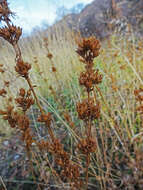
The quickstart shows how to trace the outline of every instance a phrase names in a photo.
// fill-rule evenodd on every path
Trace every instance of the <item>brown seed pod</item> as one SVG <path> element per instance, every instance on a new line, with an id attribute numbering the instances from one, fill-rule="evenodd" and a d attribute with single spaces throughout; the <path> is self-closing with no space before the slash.
<path id="1" fill-rule="evenodd" d="M 31 65 L 30 64 L 23 62 L 25 61 L 18 60 L 15 67 L 16 72 L 21 76 L 27 78 L 28 77 L 28 73 L 31 68 Z"/>
<path id="2" fill-rule="evenodd" d="M 95 151 L 96 149 L 96 143 L 94 139 L 90 137 L 86 137 L 88 138 L 83 139 L 79 142 L 77 146 L 78 148 L 82 153 L 86 155 Z"/>
<path id="3" fill-rule="evenodd" d="M 89 92 L 93 90 L 93 85 L 96 85 L 102 82 L 102 75 L 98 73 L 100 72 L 97 70 L 96 69 L 96 73 L 94 69 L 89 69 L 91 70 L 86 70 L 88 71 L 83 72 L 80 74 L 79 81 L 80 85 L 82 85 L 86 87 L 87 92 Z"/>
<path id="4" fill-rule="evenodd" d="M 87 37 L 89 38 L 84 38 L 80 41 L 78 43 L 78 47 L 76 52 L 88 63 L 92 63 L 94 58 L 98 56 L 99 54 L 100 46 L 101 48 L 99 41 L 94 37 Z"/>
<path id="5" fill-rule="evenodd" d="M 94 99 L 92 98 L 88 99 L 86 99 L 82 101 L 84 102 L 80 103 L 81 102 L 77 103 L 77 110 L 79 118 L 86 121 L 86 120 L 90 119 L 93 120 L 99 118 L 100 114 L 100 105 L 98 101 L 96 105 L 94 105 Z"/>
<path id="6" fill-rule="evenodd" d="M 52 120 L 52 117 L 50 112 L 46 113 L 48 114 L 42 114 L 38 117 L 37 121 L 40 122 L 44 122 L 49 124 L 47 125 L 50 125 Z"/>

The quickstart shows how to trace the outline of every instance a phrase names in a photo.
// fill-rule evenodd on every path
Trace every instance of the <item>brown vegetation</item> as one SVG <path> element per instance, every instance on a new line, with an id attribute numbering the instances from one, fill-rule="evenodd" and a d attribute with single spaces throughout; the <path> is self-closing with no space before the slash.
<path id="1" fill-rule="evenodd" d="M 23 55 L 19 45 L 19 39 L 22 33 L 22 29 L 12 24 L 10 18 L 11 13 L 6 0 L 0 3 L 1 21 L 5 22 L 5 26 L 0 28 L 0 36 L 11 44 L 15 52 L 15 73 L 20 78 L 24 79 L 23 82 L 27 84 L 27 89 L 21 85 L 16 97 L 11 97 L 9 86 L 11 81 L 4 80 L 4 87 L 0 91 L 0 96 L 6 103 L 3 109 L 0 109 L 0 114 L 4 120 L 8 122 L 9 126 L 21 134 L 21 140 L 25 146 L 26 154 L 29 161 L 29 173 L 31 173 L 33 180 L 37 185 L 36 189 L 43 189 L 49 186 L 49 179 L 58 184 L 58 189 L 70 189 L 74 190 L 81 189 L 99 189 L 103 190 L 118 189 L 137 189 L 141 190 L 143 188 L 142 145 L 142 115 L 137 114 L 138 110 L 142 114 L 143 110 L 143 91 L 142 87 L 138 88 L 132 87 L 132 93 L 129 88 L 122 92 L 122 84 L 119 83 L 120 73 L 129 65 L 127 72 L 130 73 L 133 71 L 133 78 L 143 84 L 140 74 L 137 72 L 140 68 L 135 67 L 134 57 L 131 55 L 136 51 L 137 55 L 142 49 L 139 44 L 136 50 L 129 41 L 129 49 L 125 49 L 124 56 L 126 63 L 123 66 L 117 56 L 121 53 L 119 48 L 112 52 L 112 41 L 108 41 L 108 45 L 111 56 L 107 57 L 111 62 L 113 58 L 118 66 L 116 76 L 114 72 L 109 73 L 110 68 L 102 61 L 100 70 L 98 63 L 94 64 L 101 52 L 101 46 L 99 41 L 94 36 L 86 38 L 82 38 L 78 36 L 76 53 L 79 55 L 81 63 L 85 66 L 85 71 L 81 72 L 79 78 L 79 84 L 82 88 L 77 94 L 81 93 L 80 98 L 74 94 L 73 102 L 76 104 L 77 118 L 76 122 L 73 122 L 73 116 L 66 107 L 64 103 L 64 97 L 61 97 L 62 87 L 57 67 L 53 59 L 55 55 L 50 52 L 48 39 L 44 37 L 44 44 L 46 51 L 46 56 L 50 63 L 52 74 L 58 87 L 54 88 L 50 85 L 48 89 L 58 105 L 56 110 L 49 104 L 48 108 L 52 108 L 60 121 L 65 125 L 68 130 L 67 134 L 59 135 L 60 128 L 55 121 L 54 116 L 49 110 L 44 107 L 45 100 L 39 98 L 30 76 L 32 65 L 25 61 L 22 56 Z M 43 138 L 33 131 L 30 125 L 30 118 L 29 111 L 35 104 L 37 105 L 38 115 L 35 119 L 35 125 L 39 123 L 44 125 L 42 130 L 48 132 Z M 132 105 L 129 104 L 129 96 L 134 93 L 136 98 L 136 102 L 132 100 Z M 0 179 L 2 183 L 2 188 L 6 189 L 5 180 L 2 175 Z M 104 76 L 108 76 L 110 85 L 108 86 L 106 80 L 102 88 Z M 39 69 L 38 59 L 34 55 L 34 63 Z M 4 65 L 1 65 L 1 75 L 5 73 Z M 107 95 L 105 99 L 103 92 L 107 87 Z M 58 110 L 64 117 L 59 117 Z M 134 110 L 137 102 L 140 105 Z M 121 101 L 116 100 L 118 94 Z M 108 89 L 111 89 L 112 94 L 108 93 Z M 102 60 L 106 54 L 102 54 Z M 62 138 L 66 139 L 62 143 Z"/>

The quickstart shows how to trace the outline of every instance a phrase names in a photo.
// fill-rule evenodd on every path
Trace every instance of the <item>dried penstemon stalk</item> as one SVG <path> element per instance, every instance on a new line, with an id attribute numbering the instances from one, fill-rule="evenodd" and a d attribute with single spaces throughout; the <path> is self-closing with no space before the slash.
<path id="1" fill-rule="evenodd" d="M 55 162 L 58 166 L 62 168 L 60 175 L 64 180 L 67 179 L 70 184 L 72 189 L 81 189 L 82 183 L 83 182 L 79 179 L 80 177 L 80 170 L 79 165 L 70 160 L 70 154 L 64 151 L 63 146 L 60 142 L 59 139 L 54 139 L 54 142 L 50 143 L 47 141 L 42 141 L 38 143 L 39 148 L 42 150 L 46 150 L 52 154 L 54 156 Z"/>
<path id="2" fill-rule="evenodd" d="M 78 48 L 76 52 L 78 53 L 81 58 L 82 61 L 85 65 L 85 69 L 87 70 L 81 73 L 79 79 L 79 83 L 80 85 L 85 87 L 87 94 L 87 99 L 85 99 L 81 102 L 77 102 L 77 107 L 78 117 L 85 122 L 87 127 L 86 126 L 85 132 L 86 130 L 86 137 L 80 141 L 78 145 L 77 146 L 80 151 L 86 156 L 86 190 L 88 187 L 88 172 L 90 161 L 90 156 L 92 152 L 95 152 L 96 148 L 96 143 L 93 137 L 92 136 L 92 121 L 99 118 L 100 114 L 100 105 L 99 100 L 98 102 L 96 97 L 96 101 L 92 96 L 92 91 L 94 90 L 94 86 L 97 85 L 102 82 L 102 75 L 100 74 L 99 73 L 98 69 L 94 70 L 93 68 L 94 64 L 94 58 L 98 56 L 99 55 L 100 45 L 99 41 L 94 37 L 90 37 L 88 38 L 84 38 L 79 42 L 78 43 Z"/>
<path id="3" fill-rule="evenodd" d="M 22 139 L 26 145 L 26 149 L 28 153 L 28 157 L 30 155 L 31 147 L 33 142 L 38 145 L 40 152 L 45 151 L 51 153 L 54 158 L 56 163 L 61 169 L 61 174 L 70 184 L 72 189 L 81 189 L 80 171 L 79 165 L 73 162 L 70 158 L 71 157 L 69 153 L 65 152 L 63 146 L 60 142 L 55 136 L 51 127 L 52 118 L 50 113 L 45 113 L 45 112 L 40 103 L 35 92 L 34 87 L 31 82 L 29 75 L 29 71 L 31 68 L 30 64 L 23 61 L 20 48 L 18 44 L 19 39 L 22 33 L 22 29 L 13 25 L 9 17 L 12 15 L 12 12 L 10 11 L 6 0 L 0 1 L 0 20 L 5 22 L 6 26 L 0 29 L 0 36 L 9 42 L 13 47 L 15 51 L 16 57 L 16 62 L 15 71 L 22 77 L 26 80 L 30 88 L 27 92 L 24 88 L 20 88 L 19 95 L 15 100 L 16 103 L 23 113 L 24 114 L 20 114 L 17 110 L 16 112 L 10 104 L 5 111 L 0 110 L 0 115 L 2 115 L 4 120 L 7 120 L 11 128 L 16 128 L 20 131 L 22 135 Z M 32 133 L 30 127 L 30 122 L 28 117 L 26 114 L 27 110 L 34 104 L 34 100 L 35 99 L 41 113 L 38 118 L 38 122 L 44 122 L 48 130 L 50 138 L 46 141 L 42 141 L 38 142 L 33 138 Z M 4 97 L 7 93 L 5 89 L 0 89 L 0 96 Z M 53 72 L 56 72 L 55 68 L 53 68 Z M 34 99 L 31 98 L 33 93 Z M 50 59 L 52 58 L 50 55 Z"/>
<path id="4" fill-rule="evenodd" d="M 22 29 L 13 25 L 10 19 L 10 17 L 12 14 L 12 13 L 9 9 L 8 4 L 6 0 L 3 0 L 0 4 L 1 19 L 0 21 L 4 21 L 5 23 L 5 27 L 2 28 L 1 26 L 0 31 L 0 37 L 1 37 L 8 41 L 13 47 L 15 51 L 16 55 L 16 62 L 15 71 L 22 77 L 26 80 L 30 88 L 26 95 L 25 89 L 21 89 L 20 92 L 19 96 L 21 96 L 16 99 L 17 104 L 23 109 L 24 113 L 25 115 L 25 113 L 30 106 L 34 104 L 34 100 L 30 97 L 32 92 L 34 96 L 36 102 L 39 107 L 41 114 L 44 114 L 44 111 L 40 104 L 38 99 L 34 90 L 34 86 L 33 86 L 29 77 L 29 70 L 31 69 L 31 65 L 30 64 L 23 61 L 20 48 L 18 44 L 19 39 L 22 33 Z M 51 133 L 52 137 L 54 136 L 52 131 L 49 125 L 47 125 L 47 126 L 50 131 L 50 135 Z M 6 92 L 2 91 L 2 95 L 4 95 L 4 93 Z"/>
<path id="5" fill-rule="evenodd" d="M 16 104 L 22 109 L 23 113 L 24 114 L 21 114 L 17 111 L 15 111 L 13 106 L 9 104 L 5 111 L 1 110 L 0 115 L 3 115 L 3 119 L 8 121 L 8 122 L 12 128 L 16 128 L 21 131 L 22 137 L 23 140 L 26 145 L 27 152 L 28 151 L 30 151 L 30 147 L 33 141 L 32 138 L 33 138 L 31 134 L 29 118 L 26 115 L 26 111 L 34 104 L 34 100 L 31 96 L 31 89 L 26 93 L 25 89 L 21 88 L 19 93 L 19 97 L 15 99 Z M 15 69 L 17 73 L 18 72 L 20 76 L 25 77 L 27 80 L 28 76 L 28 73 L 31 67 L 31 65 L 27 63 L 25 63 L 22 59 L 20 48 L 19 49 L 18 42 L 20 37 L 22 33 L 22 29 L 19 27 L 13 25 L 10 18 L 13 14 L 10 10 L 8 6 L 8 4 L 6 0 L 2 0 L 0 3 L 0 23 L 2 20 L 5 24 L 5 26 L 0 28 L 0 37 L 1 37 L 10 43 L 13 47 L 15 51 L 16 55 L 16 65 Z M 6 92 L 3 88 L 1 91 L 1 96 L 5 96 Z M 8 88 L 9 82 L 5 81 L 5 86 L 7 86 Z"/>

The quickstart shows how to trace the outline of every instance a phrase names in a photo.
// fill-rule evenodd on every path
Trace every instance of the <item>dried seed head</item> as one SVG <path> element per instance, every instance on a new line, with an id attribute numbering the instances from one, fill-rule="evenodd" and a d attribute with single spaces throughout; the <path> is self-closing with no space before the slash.
<path id="1" fill-rule="evenodd" d="M 136 100 L 142 102 L 143 100 L 143 88 L 138 89 L 134 90 L 134 93 L 136 97 Z"/>
<path id="2" fill-rule="evenodd" d="M 99 72 L 97 69 L 95 74 L 95 71 L 93 69 L 89 69 L 91 70 L 88 70 L 84 72 L 81 73 L 79 79 L 79 81 L 80 85 L 84 85 L 86 88 L 88 93 L 89 92 L 93 90 L 93 85 L 96 85 L 102 82 L 102 76 L 103 75 L 99 74 Z"/>
<path id="3" fill-rule="evenodd" d="M 8 81 L 4 81 L 4 85 L 7 87 L 9 87 L 10 82 Z"/>
<path id="4" fill-rule="evenodd" d="M 65 111 L 64 116 L 65 120 L 68 122 L 72 121 L 71 120 L 71 119 L 70 115 L 66 112 Z"/>
<path id="5" fill-rule="evenodd" d="M 94 105 L 94 99 L 92 98 L 88 99 L 86 99 L 82 101 L 84 102 L 80 103 L 81 102 L 77 103 L 77 110 L 79 118 L 86 121 L 86 120 L 90 119 L 93 120 L 99 118 L 100 114 L 100 105 L 98 101 L 96 105 Z"/>
<path id="6" fill-rule="evenodd" d="M 37 143 L 39 144 L 37 144 L 40 150 L 44 150 L 48 151 L 49 147 L 49 142 L 48 141 L 41 140 L 41 141 Z"/>
<path id="7" fill-rule="evenodd" d="M 75 184 L 74 185 L 74 186 L 79 187 L 81 185 L 81 181 L 79 179 L 80 174 L 79 170 L 79 166 L 76 165 L 72 163 L 70 159 L 70 155 L 66 152 L 64 151 L 63 146 L 60 142 L 59 139 L 55 139 L 50 145 L 49 148 L 49 152 L 50 152 L 55 156 L 55 160 L 56 164 L 60 166 L 62 169 L 61 173 L 60 175 L 64 178 L 68 179 Z M 76 188 L 78 189 L 80 188 Z"/>
<path id="8" fill-rule="evenodd" d="M 71 180 L 72 181 L 74 181 L 79 180 L 80 172 L 79 171 L 79 167 L 77 165 L 69 164 L 67 167 L 62 170 L 61 175 L 62 176 L 67 178 Z"/>
<path id="9" fill-rule="evenodd" d="M 3 119 L 8 121 L 9 124 L 11 128 L 15 128 L 17 126 L 18 116 L 17 112 L 15 112 L 13 111 L 14 107 L 10 106 L 8 106 L 6 111 L 1 111 L 1 113 L 0 114 L 3 115 Z"/>
<path id="10" fill-rule="evenodd" d="M 50 152 L 53 153 L 58 154 L 63 150 L 63 146 L 60 142 L 59 139 L 55 139 L 54 142 L 51 143 Z"/>
<path id="11" fill-rule="evenodd" d="M 94 139 L 90 137 L 91 138 L 88 137 L 86 138 L 81 140 L 77 146 L 80 151 L 84 154 L 86 155 L 95 151 L 96 149 L 96 143 Z"/>
<path id="12" fill-rule="evenodd" d="M 136 97 L 136 99 L 140 104 L 137 108 L 136 110 L 140 112 L 142 115 L 143 113 L 143 88 L 139 88 L 139 89 L 134 90 L 134 93 Z"/>
<path id="13" fill-rule="evenodd" d="M 65 120 L 67 121 L 70 127 L 74 128 L 75 126 L 74 122 L 72 122 L 72 119 L 70 115 L 68 114 L 70 113 L 65 112 L 64 115 Z"/>
<path id="14" fill-rule="evenodd" d="M 78 43 L 78 48 L 76 52 L 88 63 L 92 63 L 94 58 L 98 56 L 99 55 L 100 45 L 99 41 L 94 37 L 90 37 L 88 38 L 84 38 L 79 42 Z"/>
<path id="15" fill-rule="evenodd" d="M 0 28 L 0 37 L 4 38 L 6 40 L 10 43 L 12 44 L 17 43 L 22 33 L 22 29 L 19 27 L 13 26 L 15 25 L 11 25 L 8 27 L 6 26 L 2 28 Z"/>
<path id="16" fill-rule="evenodd" d="M 52 70 L 52 72 L 56 72 L 57 71 L 55 67 L 53 65 Z"/>
<path id="17" fill-rule="evenodd" d="M 43 38 L 45 48 L 48 48 L 48 38 L 46 37 Z"/>
<path id="18" fill-rule="evenodd" d="M 31 96 L 31 93 L 29 93 L 29 89 L 26 93 L 25 89 L 21 88 L 19 93 L 19 97 L 15 99 L 15 102 L 19 105 L 17 106 L 21 107 L 24 112 L 25 112 L 34 104 L 34 100 Z"/>
<path id="19" fill-rule="evenodd" d="M 47 56 L 49 59 L 52 59 L 53 56 L 52 53 L 48 53 Z"/>
<path id="20" fill-rule="evenodd" d="M 140 106 L 135 109 L 140 112 L 142 115 L 143 113 L 143 105 Z"/>
<path id="21" fill-rule="evenodd" d="M 31 65 L 23 61 L 19 60 L 18 60 L 15 67 L 16 72 L 21 76 L 25 78 L 28 78 L 28 73 L 31 68 Z"/>
<path id="22" fill-rule="evenodd" d="M 21 88 L 19 94 L 20 96 L 24 97 L 26 92 L 25 93 L 25 89 L 23 88 Z"/>
<path id="23" fill-rule="evenodd" d="M 29 119 L 25 114 L 23 115 L 18 115 L 17 122 L 17 126 L 20 131 L 21 131 L 22 135 L 22 139 L 25 143 L 26 145 L 26 149 L 29 151 L 32 144 L 34 142 L 33 137 L 31 134 L 30 123 Z"/>
<path id="24" fill-rule="evenodd" d="M 28 127 L 29 129 L 29 123 L 30 125 L 29 118 L 25 115 L 20 115 L 20 116 L 17 123 L 19 127 L 19 129 L 23 130 L 24 132 Z"/>
<path id="25" fill-rule="evenodd" d="M 7 0 L 1 0 L 0 3 L 0 21 L 10 21 L 9 16 L 13 14 L 10 10 L 8 6 Z"/>
<path id="26" fill-rule="evenodd" d="M 5 72 L 5 70 L 1 68 L 0 67 L 0 72 L 3 73 Z"/>
<path id="27" fill-rule="evenodd" d="M 44 122 L 48 124 L 49 126 L 51 124 L 52 118 L 51 113 L 49 112 L 46 114 L 41 114 L 38 118 L 38 122 Z"/>
<path id="28" fill-rule="evenodd" d="M 5 89 L 1 89 L 0 92 L 0 96 L 5 97 L 5 96 L 7 93 Z"/>

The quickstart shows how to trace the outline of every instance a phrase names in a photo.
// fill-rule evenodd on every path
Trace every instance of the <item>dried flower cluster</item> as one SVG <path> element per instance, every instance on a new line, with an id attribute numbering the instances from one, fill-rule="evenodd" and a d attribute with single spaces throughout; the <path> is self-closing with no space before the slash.
<path id="1" fill-rule="evenodd" d="M 73 182 L 73 187 L 77 188 L 76 189 L 81 187 L 82 184 L 79 178 L 80 176 L 80 172 L 79 167 L 78 165 L 73 163 L 70 159 L 70 154 L 64 151 L 63 147 L 58 138 L 57 140 L 55 137 L 54 142 L 50 143 L 47 141 L 42 140 L 42 141 L 38 143 L 38 145 L 41 150 L 45 150 L 49 152 L 53 155 L 55 159 L 55 163 L 59 166 L 60 166 L 62 170 L 61 171 L 61 175 L 64 179 L 68 179 L 72 184 Z"/>
<path id="2" fill-rule="evenodd" d="M 29 118 L 25 115 L 20 115 L 17 121 L 18 130 L 19 129 L 20 129 L 22 136 L 22 140 L 25 142 L 26 146 L 26 150 L 27 150 L 29 151 L 33 142 L 34 142 L 32 134 L 30 127 L 30 123 Z"/>
<path id="3" fill-rule="evenodd" d="M 73 162 L 70 158 L 70 154 L 64 151 L 63 145 L 61 143 L 55 136 L 51 127 L 52 118 L 51 113 L 45 113 L 45 112 L 40 103 L 34 90 L 34 87 L 31 82 L 29 75 L 29 71 L 31 68 L 30 64 L 23 61 L 20 48 L 18 44 L 19 39 L 22 33 L 21 28 L 13 25 L 9 17 L 12 14 L 8 7 L 7 1 L 3 0 L 3 2 L 0 1 L 0 20 L 5 22 L 5 26 L 0 28 L 0 36 L 9 42 L 13 47 L 15 51 L 16 57 L 16 62 L 15 71 L 22 77 L 27 81 L 30 90 L 26 91 L 24 88 L 20 88 L 18 96 L 15 100 L 17 107 L 21 108 L 23 112 L 21 114 L 17 111 L 14 110 L 14 107 L 10 106 L 7 107 L 6 111 L 0 110 L 0 115 L 2 115 L 4 120 L 7 120 L 10 126 L 17 129 L 21 132 L 22 136 L 22 140 L 23 140 L 26 146 L 26 150 L 30 153 L 32 144 L 34 141 L 37 146 L 38 144 L 39 149 L 47 152 L 51 154 L 54 158 L 57 165 L 61 167 L 61 176 L 71 185 L 72 189 L 80 189 L 81 183 L 80 178 L 79 166 Z M 34 103 L 34 99 L 38 106 L 41 113 L 37 120 L 39 122 L 43 122 L 48 129 L 49 137 L 48 141 L 42 141 L 38 142 L 33 139 L 32 133 L 30 127 L 30 122 L 28 117 L 26 114 L 28 110 Z M 56 75 L 56 68 L 52 59 L 52 55 L 48 49 L 48 44 L 46 40 L 45 45 L 47 49 L 48 53 L 48 57 L 52 64 L 52 70 Z M 0 96 L 5 96 L 7 92 L 3 88 L 0 92 Z M 33 94 L 34 98 L 32 98 L 31 93 Z M 35 59 L 35 63 L 37 63 L 37 59 Z M 8 83 L 4 83 L 8 85 Z"/>
<path id="4" fill-rule="evenodd" d="M 6 40 L 10 43 L 12 44 L 17 43 L 22 33 L 22 29 L 19 27 L 17 27 L 12 24 L 10 24 L 10 18 L 9 18 L 12 14 L 12 13 L 9 8 L 8 5 L 7 1 L 6 0 L 2 0 L 0 3 L 0 21 L 3 21 L 8 25 L 1 28 L 0 29 L 0 37 L 4 38 Z"/>
<path id="5" fill-rule="evenodd" d="M 19 60 L 18 60 L 15 67 L 16 72 L 21 76 L 25 78 L 28 78 L 28 74 L 30 73 L 28 73 L 31 68 L 31 65 L 27 63 L 23 62 L 25 61 Z"/>
<path id="6" fill-rule="evenodd" d="M 134 92 L 134 93 L 136 97 L 136 99 L 139 103 L 140 104 L 138 108 L 137 107 L 137 111 L 141 112 L 142 114 L 143 112 L 143 88 L 138 88 L 140 89 L 136 89 Z"/>
<path id="7" fill-rule="evenodd" d="M 79 42 L 78 43 L 78 48 L 76 52 L 82 57 L 85 62 L 85 65 L 87 62 L 93 65 L 93 59 L 99 55 L 100 45 L 99 41 L 94 37 L 90 37 L 88 38 L 84 38 Z"/>
<path id="8" fill-rule="evenodd" d="M 90 92 L 92 92 L 94 88 L 94 85 L 96 85 L 102 82 L 102 76 L 97 68 L 96 72 L 93 68 L 93 59 L 99 55 L 100 44 L 98 40 L 94 37 L 88 37 L 90 38 L 86 38 L 82 39 L 82 41 L 78 43 L 78 47 L 77 52 L 84 60 L 86 71 L 81 73 L 79 79 L 79 83 L 85 87 L 88 95 L 88 98 L 84 100 L 81 102 L 77 103 L 77 110 L 79 118 L 86 121 L 88 120 L 92 120 L 97 119 L 100 115 L 100 105 L 98 101 L 96 102 L 95 102 L 93 97 L 92 99 L 90 96 Z"/>
<path id="9" fill-rule="evenodd" d="M 14 107 L 10 105 L 7 107 L 6 111 L 0 110 L 0 115 L 3 115 L 3 119 L 8 121 L 9 125 L 13 128 L 17 128 L 21 132 L 22 136 L 22 140 L 26 143 L 26 148 L 29 152 L 32 142 L 33 142 L 31 132 L 29 119 L 26 115 L 26 111 L 34 104 L 34 100 L 31 96 L 31 90 L 26 91 L 24 88 L 21 88 L 19 92 L 19 97 L 16 98 L 15 101 L 20 108 L 21 108 L 23 112 L 24 113 L 20 115 L 18 111 L 14 111 Z M 1 37 L 9 42 L 13 47 L 15 51 L 16 55 L 16 64 L 15 69 L 18 74 L 26 79 L 28 79 L 28 72 L 31 68 L 31 64 L 25 63 L 22 59 L 21 52 L 18 43 L 20 37 L 22 33 L 22 29 L 19 27 L 13 25 L 11 21 L 10 16 L 13 15 L 8 6 L 7 0 L 3 0 L 1 1 L 0 2 L 0 21 L 4 21 L 5 25 L 3 25 L 5 26 L 0 28 L 0 37 Z M 7 92 L 3 88 L 0 92 L 1 96 L 5 96 Z M 8 87 L 9 85 L 9 81 L 4 81 L 5 86 Z M 30 90 L 32 85 L 30 85 Z"/>
<path id="10" fill-rule="evenodd" d="M 100 105 L 96 97 L 96 102 L 95 99 L 91 95 L 92 91 L 94 90 L 94 86 L 97 85 L 102 82 L 102 75 L 100 74 L 98 69 L 93 69 L 94 64 L 93 59 L 99 55 L 100 45 L 99 41 L 94 37 L 90 37 L 88 38 L 83 38 L 78 44 L 78 48 L 76 52 L 82 57 L 82 61 L 85 65 L 85 67 L 86 71 L 81 73 L 79 79 L 79 84 L 85 87 L 87 94 L 88 98 L 83 100 L 81 101 L 83 102 L 78 102 L 76 108 L 77 106 L 78 117 L 86 123 L 86 138 L 84 138 L 79 142 L 77 146 L 80 151 L 86 156 L 86 188 L 88 188 L 88 170 L 90 162 L 90 154 L 96 150 L 96 143 L 93 137 L 92 136 L 92 122 L 94 119 L 98 119 L 100 115 Z"/>
<path id="11" fill-rule="evenodd" d="M 43 113 L 39 116 L 37 120 L 39 121 L 37 122 L 43 122 L 48 124 L 48 126 L 50 126 L 52 119 L 51 114 L 49 111 L 46 115 L 45 112 L 43 115 Z"/>
<path id="12" fill-rule="evenodd" d="M 15 100 L 19 107 L 21 107 L 24 112 L 26 112 L 31 106 L 32 105 L 34 104 L 34 100 L 31 96 L 31 90 L 29 90 L 26 92 L 24 88 L 21 88 L 19 93 L 19 97 L 15 99 Z"/>
<path id="13" fill-rule="evenodd" d="M 90 119 L 91 120 L 93 120 L 99 118 L 100 114 L 100 105 L 98 101 L 96 105 L 94 103 L 94 99 L 92 98 L 88 98 L 90 99 L 86 99 L 81 102 L 83 103 L 78 102 L 77 105 L 77 109 L 78 115 L 81 120 L 85 120 L 86 121 Z"/>
<path id="14" fill-rule="evenodd" d="M 12 44 L 17 43 L 22 33 L 22 29 L 19 27 L 13 26 L 15 25 L 11 25 L 8 27 L 6 26 L 2 28 L 0 28 L 0 37 L 2 37 L 10 43 Z"/>
<path id="15" fill-rule="evenodd" d="M 56 70 L 57 72 L 56 67 L 52 66 L 52 72 L 56 72 Z"/>
<path id="16" fill-rule="evenodd" d="M 32 152 L 31 146 L 33 142 L 38 146 L 39 150 L 47 154 L 48 152 L 53 157 L 56 164 L 60 170 L 59 172 L 63 180 L 67 182 L 71 185 L 71 189 L 81 189 L 82 183 L 80 176 L 80 164 L 76 163 L 72 161 L 70 153 L 66 152 L 63 146 L 59 140 L 55 136 L 51 126 L 52 118 L 51 113 L 46 113 L 41 105 L 35 92 L 29 74 L 29 70 L 31 69 L 31 65 L 23 61 L 20 48 L 18 42 L 22 33 L 22 29 L 19 27 L 13 25 L 10 19 L 12 12 L 9 10 L 7 0 L 2 0 L 4 1 L 0 1 L 0 21 L 5 21 L 5 26 L 0 28 L 0 37 L 8 41 L 13 47 L 15 51 L 16 57 L 16 62 L 15 71 L 20 75 L 18 76 L 23 77 L 28 84 L 30 90 L 26 91 L 24 88 L 20 88 L 18 96 L 15 100 L 18 108 L 19 106 L 22 110 L 22 114 L 15 110 L 13 106 L 8 106 L 6 111 L 0 110 L 0 115 L 2 115 L 4 120 L 7 120 L 10 126 L 10 127 L 18 129 L 22 135 L 22 139 L 26 146 L 26 149 L 29 154 L 31 150 Z M 102 75 L 100 74 L 98 69 L 93 68 L 94 64 L 93 59 L 99 55 L 100 45 L 99 41 L 94 37 L 87 38 L 83 38 L 78 44 L 77 54 L 82 57 L 82 61 L 85 65 L 86 71 L 81 73 L 79 80 L 80 85 L 84 86 L 86 90 L 88 98 L 85 99 L 81 102 L 77 102 L 77 110 L 79 118 L 83 120 L 87 124 L 86 131 L 86 138 L 80 139 L 80 140 L 77 146 L 80 151 L 86 156 L 86 186 L 88 183 L 88 171 L 90 163 L 90 154 L 96 151 L 96 143 L 92 135 L 92 128 L 93 120 L 99 118 L 100 114 L 100 105 L 95 96 L 93 99 L 92 94 L 95 86 L 102 82 Z M 26 114 L 30 107 L 34 104 L 34 99 L 40 111 L 40 115 L 36 121 L 46 124 L 45 125 L 48 129 L 49 137 L 47 141 L 41 140 L 43 141 L 38 142 L 34 138 L 31 131 L 30 126 L 30 120 Z M 59 81 L 56 74 L 57 70 L 53 61 L 53 56 L 50 52 L 48 48 L 48 42 L 46 37 L 45 39 L 45 46 L 47 50 L 47 57 L 50 59 L 52 72 L 54 73 L 56 81 L 59 83 Z M 67 114 L 65 118 L 72 127 L 74 124 Z M 0 95 L 4 97 L 8 93 L 3 89 L 0 90 Z M 37 58 L 34 58 L 36 65 L 38 61 Z M 9 85 L 9 83 L 5 83 L 5 85 Z M 34 96 L 32 98 L 31 92 Z"/>
<path id="17" fill-rule="evenodd" d="M 78 148 L 83 154 L 88 155 L 86 154 L 91 153 L 95 151 L 96 149 L 96 143 L 94 139 L 90 137 L 89 139 L 88 137 L 86 138 L 81 140 L 78 145 Z"/>
<path id="18" fill-rule="evenodd" d="M 8 106 L 6 110 L 7 111 L 0 110 L 0 115 L 3 115 L 3 119 L 8 121 L 9 124 L 11 128 L 15 128 L 17 124 L 17 112 L 15 112 L 13 111 L 14 107 L 10 106 Z"/>
<path id="19" fill-rule="evenodd" d="M 8 121 L 9 124 L 11 128 L 16 128 L 20 130 L 22 135 L 22 139 L 25 143 L 26 145 L 26 149 L 29 150 L 30 150 L 31 145 L 33 141 L 31 133 L 29 118 L 24 114 L 25 115 L 19 114 L 17 113 L 19 112 L 14 111 L 14 107 L 10 106 L 8 106 L 6 111 L 0 110 L 0 115 L 3 115 L 3 119 Z"/>
<path id="20" fill-rule="evenodd" d="M 93 90 L 93 86 L 98 84 L 102 82 L 102 76 L 103 75 L 99 74 L 98 68 L 95 73 L 95 70 L 91 68 L 89 72 L 89 70 L 81 73 L 80 76 L 79 81 L 80 85 L 82 85 L 86 87 L 87 92 L 89 92 Z"/>
<path id="21" fill-rule="evenodd" d="M 136 100 L 140 102 L 142 102 L 143 100 L 143 88 L 138 88 L 140 89 L 136 89 L 134 92 L 135 96 L 136 96 Z"/>
<path id="22" fill-rule="evenodd" d="M 0 92 L 0 96 L 5 97 L 5 96 L 7 93 L 5 89 L 1 89 Z"/>
<path id="23" fill-rule="evenodd" d="M 69 113 L 67 112 L 65 112 L 64 115 L 65 120 L 67 121 L 70 127 L 74 128 L 75 126 L 74 122 L 73 122 L 71 117 Z"/>
<path id="24" fill-rule="evenodd" d="M 4 0 L 0 1 L 0 21 L 10 21 L 9 16 L 11 16 L 13 14 L 10 10 L 8 6 L 7 0 Z"/>
<path id="25" fill-rule="evenodd" d="M 74 182 L 75 186 L 78 187 L 80 179 L 79 181 L 79 177 L 80 175 L 79 171 L 79 167 L 77 165 L 73 164 L 71 160 L 70 159 L 70 155 L 66 152 L 63 150 L 63 146 L 61 144 L 58 139 L 55 139 L 55 141 L 53 144 L 52 142 L 51 151 L 55 156 L 55 160 L 58 165 L 62 167 L 61 175 L 65 178 L 71 179 L 69 180 L 72 182 Z"/>
<path id="26" fill-rule="evenodd" d="M 53 55 L 50 53 L 48 53 L 47 56 L 50 60 L 51 59 L 53 58 Z"/>

